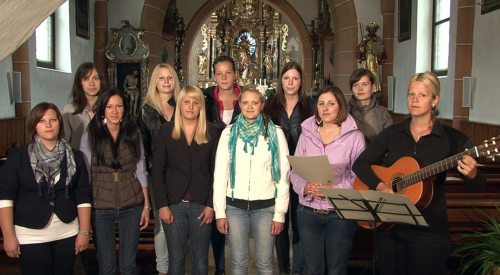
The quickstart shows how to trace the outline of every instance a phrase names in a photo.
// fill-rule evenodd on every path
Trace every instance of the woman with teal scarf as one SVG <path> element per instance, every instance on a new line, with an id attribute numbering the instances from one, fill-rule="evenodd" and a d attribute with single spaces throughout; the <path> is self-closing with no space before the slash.
<path id="1" fill-rule="evenodd" d="M 253 87 L 242 90 L 238 99 L 241 112 L 237 117 L 234 124 L 229 125 L 221 134 L 217 151 L 214 178 L 214 208 L 216 216 L 217 229 L 223 234 L 227 235 L 229 240 L 231 264 L 231 274 L 248 274 L 249 235 L 251 231 L 255 242 L 255 258 L 258 274 L 273 274 L 273 259 L 274 239 L 283 229 L 286 213 L 288 209 L 289 191 L 289 164 L 287 159 L 288 151 L 287 141 L 281 128 L 277 126 L 262 113 L 265 97 Z"/>

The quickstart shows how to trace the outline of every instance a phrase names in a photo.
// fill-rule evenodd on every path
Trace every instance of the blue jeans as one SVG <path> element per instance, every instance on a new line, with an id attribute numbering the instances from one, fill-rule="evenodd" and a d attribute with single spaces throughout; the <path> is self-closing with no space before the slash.
<path id="1" fill-rule="evenodd" d="M 191 202 L 181 202 L 170 206 L 173 217 L 173 223 L 169 224 L 163 223 L 166 235 L 169 253 L 169 275 L 185 275 L 185 260 L 188 241 L 190 240 L 192 261 L 191 274 L 199 275 L 208 273 L 208 252 L 210 243 L 212 224 L 201 224 L 201 220 L 197 219 L 206 206 Z"/>
<path id="2" fill-rule="evenodd" d="M 136 274 L 136 256 L 138 243 L 139 239 L 140 219 L 143 207 L 138 207 L 123 209 L 95 209 L 95 231 L 94 237 L 98 243 L 97 247 L 98 270 L 99 274 L 104 275 L 113 274 L 116 262 L 115 241 L 115 222 L 118 222 L 119 236 L 119 262 L 120 274 L 125 275 L 129 275 Z"/>
<path id="3" fill-rule="evenodd" d="M 315 213 L 312 208 L 299 205 L 297 211 L 301 245 L 304 263 L 303 273 L 309 275 L 320 275 L 327 274 L 331 275 L 340 274 L 347 274 L 348 262 L 352 243 L 356 230 L 357 226 L 356 222 L 347 220 L 340 220 L 335 211 L 328 214 Z"/>
<path id="4" fill-rule="evenodd" d="M 158 272 L 164 273 L 168 273 L 169 263 L 167 243 L 166 237 L 162 223 L 159 218 L 159 210 L 154 210 L 155 225 L 154 226 L 154 243 L 156 258 L 156 268 Z"/>
<path id="5" fill-rule="evenodd" d="M 229 228 L 229 234 L 228 236 L 230 248 L 231 270 L 231 275 L 248 275 L 249 245 L 249 234 L 252 233 L 255 245 L 255 257 L 257 274 L 273 274 L 273 259 L 274 237 L 271 233 L 272 223 L 274 212 L 274 207 L 269 207 L 256 210 L 245 210 L 227 205 L 226 212 Z"/>

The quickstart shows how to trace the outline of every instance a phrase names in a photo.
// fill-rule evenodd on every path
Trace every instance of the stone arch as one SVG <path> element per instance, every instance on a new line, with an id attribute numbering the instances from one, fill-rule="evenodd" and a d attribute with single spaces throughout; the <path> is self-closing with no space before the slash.
<path id="1" fill-rule="evenodd" d="M 302 59 L 301 66 L 303 67 L 304 75 L 304 81 L 303 85 L 306 87 L 312 87 L 312 56 L 311 45 L 309 39 L 309 33 L 307 27 L 299 14 L 288 2 L 280 0 L 270 0 L 265 2 L 281 13 L 289 18 L 291 23 L 296 30 L 299 36 L 299 39 L 302 45 Z M 229 0 L 209 0 L 199 8 L 186 28 L 185 37 L 184 41 L 192 42 L 202 25 L 211 13 Z M 192 54 L 190 45 L 183 48 L 181 52 L 181 59 L 184 66 L 188 66 L 189 58 Z M 188 68 L 184 68 L 184 72 L 188 72 Z"/>

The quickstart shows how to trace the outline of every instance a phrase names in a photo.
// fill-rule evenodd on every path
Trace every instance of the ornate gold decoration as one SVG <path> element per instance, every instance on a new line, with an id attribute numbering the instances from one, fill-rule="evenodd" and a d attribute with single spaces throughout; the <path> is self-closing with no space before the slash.
<path id="1" fill-rule="evenodd" d="M 238 81 L 243 85 L 266 80 L 270 84 L 278 78 L 278 73 L 285 62 L 291 60 L 287 51 L 288 35 L 288 25 L 281 23 L 281 15 L 262 0 L 233 0 L 225 3 L 222 7 L 215 11 L 202 27 L 200 32 L 201 38 L 200 52 L 197 53 L 198 59 L 202 58 L 201 53 L 205 54 L 207 59 L 206 64 L 211 64 L 218 55 L 229 55 L 235 60 L 236 70 L 239 75 Z M 213 82 L 214 71 L 208 65 L 206 70 L 199 67 L 204 64 L 198 61 L 198 85 L 204 87 Z M 206 75 L 199 73 L 205 71 Z"/>

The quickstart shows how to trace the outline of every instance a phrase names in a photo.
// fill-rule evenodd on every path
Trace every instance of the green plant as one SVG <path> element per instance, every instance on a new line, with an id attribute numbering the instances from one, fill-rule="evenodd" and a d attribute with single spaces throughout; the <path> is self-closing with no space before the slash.
<path id="1" fill-rule="evenodd" d="M 461 234 L 459 237 L 459 244 L 452 254 L 463 257 L 460 266 L 457 270 L 457 274 L 465 274 L 470 268 L 477 268 L 474 274 L 488 275 L 493 274 L 498 274 L 500 266 L 500 215 L 495 216 L 489 215 L 483 211 L 476 209 L 484 218 L 480 221 L 484 227 L 484 231 L 473 232 Z M 500 214 L 500 209 L 498 206 L 495 210 Z"/>

